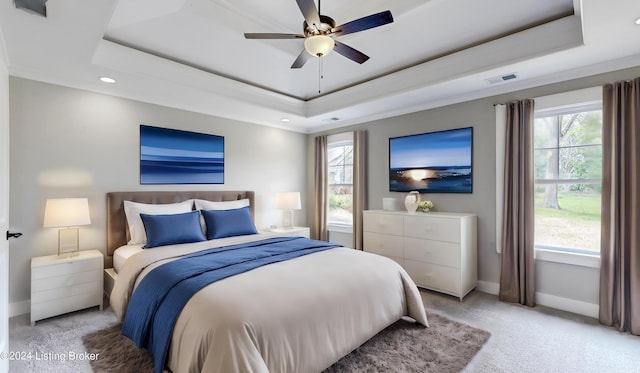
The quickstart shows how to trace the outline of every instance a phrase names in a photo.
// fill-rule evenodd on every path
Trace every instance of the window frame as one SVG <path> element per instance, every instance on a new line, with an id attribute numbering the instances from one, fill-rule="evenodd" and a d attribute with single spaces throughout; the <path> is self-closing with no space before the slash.
<path id="1" fill-rule="evenodd" d="M 354 143 L 353 138 L 353 132 L 349 132 L 328 136 L 327 141 L 327 154 L 330 148 L 335 147 L 349 146 L 353 147 Z M 350 224 L 342 222 L 329 220 L 329 205 L 327 202 L 327 226 L 329 231 L 345 233 L 351 233 L 353 226 L 353 215 Z M 327 201 L 329 198 L 330 182 L 328 179 L 327 186 Z M 348 185 L 353 186 L 353 174 L 351 178 L 352 183 Z M 351 164 L 351 169 L 353 173 L 353 164 Z M 329 164 L 327 164 L 327 172 L 329 169 Z"/>
<path id="2" fill-rule="evenodd" d="M 535 110 L 535 119 L 559 115 L 566 115 L 591 111 L 602 110 L 602 92 L 600 87 L 594 87 L 590 89 L 543 97 L 536 99 L 536 107 L 540 101 L 540 107 Z M 586 249 L 558 247 L 534 243 L 535 257 L 538 260 L 561 263 L 594 268 L 600 268 L 600 252 Z M 540 179 L 534 178 L 534 185 L 565 184 L 602 184 L 602 179 L 586 178 L 574 178 Z M 600 144 L 586 144 L 571 146 L 561 146 L 558 137 L 556 146 L 545 148 L 533 148 L 532 151 L 548 149 L 559 151 L 562 149 L 572 147 L 603 146 Z M 557 162 L 561 162 L 560 157 Z"/>

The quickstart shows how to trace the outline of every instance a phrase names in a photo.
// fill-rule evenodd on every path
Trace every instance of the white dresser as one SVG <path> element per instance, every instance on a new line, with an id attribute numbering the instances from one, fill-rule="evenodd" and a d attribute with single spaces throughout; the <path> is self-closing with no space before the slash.
<path id="1" fill-rule="evenodd" d="M 98 305 L 102 311 L 103 297 L 103 271 L 104 261 L 102 253 L 98 250 L 84 250 L 72 257 L 52 255 L 32 258 L 31 263 L 31 320 L 32 326 L 38 320 Z"/>
<path id="2" fill-rule="evenodd" d="M 477 216 L 472 214 L 435 212 L 410 214 L 402 211 L 369 210 L 364 212 L 364 251 L 375 253 L 389 257 L 399 263 L 408 273 L 417 285 L 424 288 L 456 296 L 461 299 L 477 285 Z"/>

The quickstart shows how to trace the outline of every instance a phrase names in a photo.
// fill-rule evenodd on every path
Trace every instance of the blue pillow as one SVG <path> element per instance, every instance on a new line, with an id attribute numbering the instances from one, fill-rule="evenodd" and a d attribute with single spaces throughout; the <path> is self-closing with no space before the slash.
<path id="1" fill-rule="evenodd" d="M 201 210 L 205 220 L 206 225 L 207 239 L 214 239 L 235 236 L 257 234 L 257 231 L 253 222 L 249 206 L 243 208 L 224 210 Z"/>
<path id="2" fill-rule="evenodd" d="M 185 213 L 165 215 L 158 215 L 140 214 L 145 230 L 147 237 L 147 242 L 144 249 L 167 245 L 176 244 L 197 242 L 205 240 L 200 223 L 198 210 Z"/>

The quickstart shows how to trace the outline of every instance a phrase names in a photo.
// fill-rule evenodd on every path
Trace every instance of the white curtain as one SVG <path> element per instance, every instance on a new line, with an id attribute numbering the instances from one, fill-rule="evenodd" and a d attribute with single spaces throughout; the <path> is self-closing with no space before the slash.
<path id="1" fill-rule="evenodd" d="M 496 249 L 498 253 L 502 253 L 502 231 L 504 195 L 504 176 L 505 154 L 506 119 L 506 104 L 497 104 L 495 107 L 495 127 L 496 149 Z"/>

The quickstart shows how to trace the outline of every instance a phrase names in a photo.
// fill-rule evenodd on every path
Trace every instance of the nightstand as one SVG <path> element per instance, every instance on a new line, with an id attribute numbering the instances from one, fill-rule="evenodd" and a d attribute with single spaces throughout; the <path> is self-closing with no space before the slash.
<path id="1" fill-rule="evenodd" d="M 279 236 L 300 236 L 308 238 L 310 237 L 310 227 L 294 227 L 289 229 L 285 228 L 271 228 L 266 230 L 266 232 L 277 234 Z"/>
<path id="2" fill-rule="evenodd" d="M 60 256 L 54 255 L 35 257 L 31 259 L 31 324 L 35 325 L 36 321 L 74 311 L 98 305 L 102 311 L 103 297 L 103 271 L 104 261 L 102 253 L 98 250 L 84 250 L 71 257 L 67 255 Z"/>

